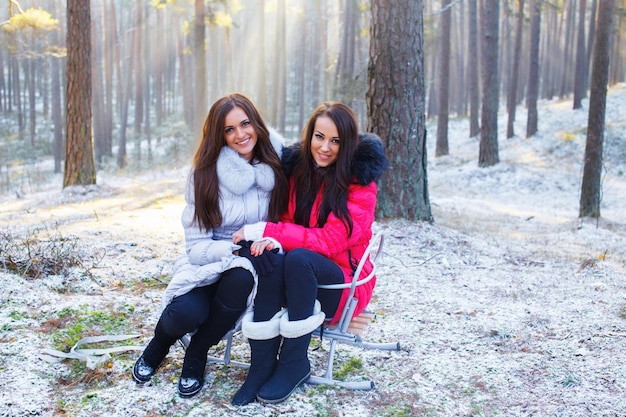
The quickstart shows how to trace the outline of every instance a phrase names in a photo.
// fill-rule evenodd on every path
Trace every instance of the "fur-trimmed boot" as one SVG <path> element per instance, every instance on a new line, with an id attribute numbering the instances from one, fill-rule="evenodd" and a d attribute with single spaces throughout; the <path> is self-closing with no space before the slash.
<path id="1" fill-rule="evenodd" d="M 242 333 L 244 337 L 248 339 L 251 352 L 251 364 L 245 382 L 239 389 L 234 396 L 231 402 L 233 405 L 242 406 L 250 403 L 256 399 L 259 388 L 271 377 L 277 363 L 278 352 L 282 338 L 280 335 L 280 318 L 285 313 L 283 309 L 274 315 L 271 319 L 267 321 L 257 322 L 253 321 L 253 312 L 247 313 L 242 320 Z"/>
<path id="2" fill-rule="evenodd" d="M 316 300 L 313 314 L 307 318 L 301 320 L 289 321 L 288 311 L 281 317 L 280 328 L 280 333 L 283 337 L 283 343 L 280 351 L 278 364 L 270 379 L 259 389 L 257 399 L 264 403 L 278 403 L 287 399 L 297 387 L 308 380 L 310 376 L 310 363 L 308 357 L 308 349 L 311 337 L 311 333 L 323 323 L 325 315 L 321 310 L 320 302 Z"/>

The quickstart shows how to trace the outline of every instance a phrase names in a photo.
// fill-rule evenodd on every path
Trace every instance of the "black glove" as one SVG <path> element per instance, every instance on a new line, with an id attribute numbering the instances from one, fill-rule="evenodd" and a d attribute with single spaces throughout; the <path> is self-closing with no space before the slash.
<path id="1" fill-rule="evenodd" d="M 270 274 L 274 269 L 275 266 L 279 264 L 281 255 L 278 254 L 278 248 L 270 250 L 265 250 L 261 255 L 257 256 L 252 255 L 250 251 L 250 245 L 254 242 L 250 241 L 241 241 L 236 244 L 242 246 L 238 251 L 238 255 L 246 258 L 250 260 L 258 275 L 262 276 Z"/>

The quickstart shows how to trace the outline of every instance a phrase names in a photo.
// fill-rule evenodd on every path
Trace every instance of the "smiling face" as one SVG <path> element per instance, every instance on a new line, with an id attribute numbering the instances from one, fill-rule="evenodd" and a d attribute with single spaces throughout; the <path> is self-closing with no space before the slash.
<path id="1" fill-rule="evenodd" d="M 311 150 L 312 156 L 316 163 L 320 167 L 327 167 L 333 164 L 337 159 L 340 146 L 340 140 L 338 130 L 336 125 L 330 117 L 322 115 L 316 119 L 311 140 Z"/>
<path id="2" fill-rule="evenodd" d="M 235 107 L 226 114 L 224 126 L 224 136 L 227 146 L 235 150 L 242 157 L 248 161 L 252 161 L 254 148 L 257 142 L 257 134 L 248 116 L 243 109 L 239 107 Z"/>

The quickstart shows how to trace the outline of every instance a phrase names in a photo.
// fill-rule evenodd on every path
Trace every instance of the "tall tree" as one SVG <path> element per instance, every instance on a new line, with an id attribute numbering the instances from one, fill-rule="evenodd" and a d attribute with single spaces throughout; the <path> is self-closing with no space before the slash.
<path id="1" fill-rule="evenodd" d="M 479 80 L 478 70 L 479 66 L 478 41 L 478 17 L 477 0 L 469 0 L 468 47 L 468 67 L 470 111 L 470 138 L 478 135 L 480 131 L 479 122 L 479 105 L 480 101 Z"/>
<path id="2" fill-rule="evenodd" d="M 140 165 L 142 157 L 141 152 L 142 152 L 141 141 L 142 143 L 141 126 L 143 121 L 144 109 L 144 73 L 143 69 L 145 57 L 145 47 L 143 37 L 143 28 L 144 24 L 143 13 L 143 2 L 135 2 L 136 18 L 134 32 L 135 41 L 133 45 L 135 51 L 132 53 L 133 61 L 133 69 L 135 73 L 134 80 L 134 116 L 133 123 L 135 138 L 135 163 Z"/>
<path id="3" fill-rule="evenodd" d="M 105 113 L 104 88 L 102 83 L 104 79 L 102 61 L 96 58 L 102 55 L 102 51 L 103 42 L 100 42 L 101 38 L 106 31 L 103 27 L 105 13 L 103 9 L 104 3 L 97 3 L 91 10 L 92 19 L 91 23 L 92 35 L 92 99 L 94 147 L 95 158 L 98 163 L 102 163 L 106 153 L 105 126 Z"/>
<path id="4" fill-rule="evenodd" d="M 382 138 L 391 167 L 381 180 L 377 213 L 378 217 L 399 217 L 415 220 L 433 221 L 428 192 L 426 146 L 423 29 L 423 0 L 371 0 L 370 58 L 368 68 L 368 78 L 369 86 L 366 97 L 368 112 L 368 131 L 376 133 Z"/>
<path id="5" fill-rule="evenodd" d="M 586 62 L 585 39 L 585 22 L 586 0 L 579 0 L 579 16 L 577 38 L 576 56 L 575 75 L 574 90 L 573 109 L 578 109 L 582 108 L 582 100 L 585 94 Z"/>
<path id="6" fill-rule="evenodd" d="M 337 60 L 335 79 L 335 95 L 337 100 L 342 101 L 348 105 L 352 105 L 352 97 L 354 96 L 353 87 L 354 68 L 355 66 L 356 24 L 358 7 L 355 0 L 343 0 L 343 17 L 340 47 Z"/>
<path id="7" fill-rule="evenodd" d="M 264 114 L 268 111 L 267 90 L 267 83 L 265 61 L 266 54 L 265 49 L 265 0 L 260 0 L 259 3 L 260 14 L 259 23 L 259 35 L 258 42 L 259 40 L 258 53 L 258 69 L 259 73 L 258 82 L 258 105 L 262 110 Z"/>
<path id="8" fill-rule="evenodd" d="M 536 133 L 538 128 L 538 120 L 537 105 L 539 86 L 539 47 L 540 33 L 541 11 L 541 5 L 540 0 L 533 0 L 531 4 L 531 28 L 530 63 L 527 98 L 527 108 L 528 106 L 526 137 L 530 137 Z"/>
<path id="9" fill-rule="evenodd" d="M 508 114 L 507 129 L 507 138 L 512 138 L 514 135 L 514 125 L 517 102 L 517 92 L 519 80 L 519 70 L 521 58 L 522 42 L 522 37 L 524 21 L 524 0 L 518 0 L 518 8 L 516 30 L 514 52 L 512 72 L 509 82 L 507 101 L 507 110 Z"/>
<path id="10" fill-rule="evenodd" d="M 96 183 L 96 175 L 94 158 L 92 134 L 91 83 L 90 0 L 67 0 L 67 58 L 66 117 L 66 138 L 65 161 L 63 187 L 75 185 L 88 185 Z"/>
<path id="11" fill-rule="evenodd" d="M 205 21 L 206 13 L 206 8 L 204 0 L 195 0 L 195 13 L 193 29 L 193 49 L 195 76 L 193 95 L 196 99 L 194 104 L 193 131 L 195 138 L 200 138 L 203 126 L 203 121 L 207 112 L 207 99 L 206 62 L 205 44 L 206 40 L 206 25 Z"/>
<path id="12" fill-rule="evenodd" d="M 53 147 L 54 165 L 54 173 L 61 173 L 62 169 L 61 164 L 63 160 L 63 129 L 65 125 L 63 121 L 62 104 L 62 90 L 61 79 L 63 79 L 64 58 L 64 54 L 57 53 L 51 55 L 51 94 L 52 118 L 54 125 L 54 143 Z M 53 37 L 53 42 L 57 47 L 57 51 L 61 50 L 60 46 L 65 44 L 65 37 L 63 25 L 59 25 L 59 30 L 54 32 Z M 54 9 L 57 16 L 60 15 L 59 9 L 62 7 L 55 3 Z"/>
<path id="13" fill-rule="evenodd" d="M 591 9 L 591 14 L 590 18 L 589 29 L 587 37 L 586 50 L 586 71 L 585 84 L 584 91 L 586 92 L 588 88 L 589 84 L 589 79 L 590 67 L 591 59 L 593 51 L 593 42 L 595 35 L 596 18 L 597 4 L 597 0 L 592 0 Z"/>
<path id="14" fill-rule="evenodd" d="M 286 0 L 277 0 L 277 23 L 275 33 L 275 48 L 277 56 L 276 63 L 276 68 L 274 72 L 274 84 L 276 87 L 276 95 L 274 101 L 274 113 L 275 117 L 274 122 L 278 130 L 283 134 L 285 134 L 287 89 L 286 74 L 286 49 L 284 46 L 287 40 L 286 33 Z"/>
<path id="15" fill-rule="evenodd" d="M 451 0 L 441 0 L 440 29 L 440 41 L 439 84 L 439 103 L 436 147 L 435 156 L 449 155 L 448 140 L 449 102 L 450 68 L 450 42 L 451 28 Z"/>
<path id="16" fill-rule="evenodd" d="M 561 70 L 560 79 L 561 83 L 559 97 L 563 98 L 571 91 L 571 83 L 572 73 L 571 69 L 572 65 L 572 55 L 575 20 L 575 2 L 571 1 L 564 1 L 563 5 L 567 8 L 567 16 L 563 50 L 563 58 L 561 62 Z"/>
<path id="17" fill-rule="evenodd" d="M 598 0 L 598 21 L 594 49 L 590 89 L 590 96 L 587 133 L 583 173 L 580 202 L 579 217 L 591 217 L 596 218 L 600 217 L 601 185 L 601 180 L 603 153 L 603 139 L 605 118 L 607 87 L 608 83 L 612 25 L 615 6 L 615 0 Z"/>
<path id="18" fill-rule="evenodd" d="M 481 130 L 479 152 L 479 166 L 483 167 L 495 165 L 499 162 L 497 128 L 497 117 L 499 97 L 498 66 L 499 20 L 499 6 L 500 0 L 484 0 L 481 4 L 482 28 L 482 63 L 481 68 L 483 87 L 481 118 Z"/>

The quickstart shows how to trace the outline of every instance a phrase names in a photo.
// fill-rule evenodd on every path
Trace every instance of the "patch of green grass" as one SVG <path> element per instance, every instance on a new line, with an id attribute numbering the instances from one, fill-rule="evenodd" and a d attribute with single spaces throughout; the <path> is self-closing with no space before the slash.
<path id="1" fill-rule="evenodd" d="M 564 387 L 572 387 L 580 385 L 581 381 L 579 377 L 575 374 L 569 371 L 566 375 L 560 382 Z"/>
<path id="2" fill-rule="evenodd" d="M 469 414 L 473 416 L 477 415 L 481 415 L 482 414 L 482 410 L 480 405 L 475 403 L 476 402 L 471 402 L 469 408 L 470 406 L 471 414 Z"/>
<path id="3" fill-rule="evenodd" d="M 98 397 L 97 393 L 93 392 L 89 392 L 87 393 L 81 397 L 81 401 L 80 402 L 82 407 L 84 407 L 92 403 L 94 403 L 92 402 L 98 398 Z"/>
<path id="4" fill-rule="evenodd" d="M 413 415 L 412 409 L 409 405 L 403 404 L 394 405 L 385 407 L 383 417 L 408 417 Z"/>
<path id="5" fill-rule="evenodd" d="M 8 315 L 8 317 L 12 319 L 17 321 L 20 320 L 28 319 L 29 317 L 27 312 L 12 310 Z"/>
<path id="6" fill-rule="evenodd" d="M 339 380 L 344 380 L 349 375 L 353 374 L 355 371 L 363 368 L 363 364 L 361 358 L 352 358 L 347 362 L 335 373 L 335 377 Z"/>
<path id="7" fill-rule="evenodd" d="M 52 318 L 42 325 L 44 330 L 49 330 L 56 350 L 67 351 L 84 337 L 89 336 L 107 334 L 116 334 L 125 333 L 133 327 L 130 319 L 134 310 L 133 306 L 126 305 L 112 310 L 90 310 L 90 306 L 81 306 L 76 309 L 70 308 L 66 308 L 60 311 L 56 318 Z"/>

